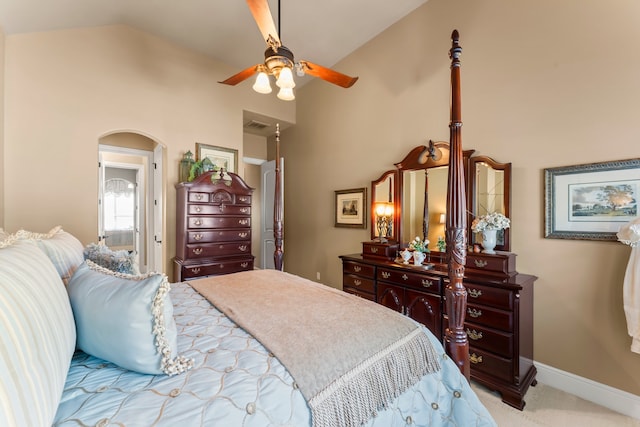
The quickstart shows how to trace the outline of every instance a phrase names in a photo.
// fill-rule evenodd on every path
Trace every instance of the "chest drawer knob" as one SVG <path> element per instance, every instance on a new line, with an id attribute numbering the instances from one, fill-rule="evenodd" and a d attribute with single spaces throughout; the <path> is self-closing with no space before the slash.
<path id="1" fill-rule="evenodd" d="M 478 318 L 482 316 L 482 312 L 483 311 L 470 308 L 468 308 L 467 313 L 473 318 Z"/>
<path id="2" fill-rule="evenodd" d="M 354 279 L 353 283 L 354 283 L 355 286 L 360 286 L 362 283 L 362 281 L 358 279 Z"/>
<path id="3" fill-rule="evenodd" d="M 203 199 L 203 195 L 201 194 L 196 194 L 195 198 L 198 200 L 202 200 Z"/>
<path id="4" fill-rule="evenodd" d="M 198 241 L 202 240 L 203 236 L 202 234 L 197 234 L 195 235 L 194 236 L 194 240 Z"/>
<path id="5" fill-rule="evenodd" d="M 247 268 L 248 266 L 248 262 L 243 262 L 242 264 L 241 262 L 241 267 L 243 268 Z"/>
<path id="6" fill-rule="evenodd" d="M 474 263 L 476 267 L 482 268 L 487 266 L 488 262 L 484 260 L 474 260 Z"/>
<path id="7" fill-rule="evenodd" d="M 202 225 L 203 222 L 199 219 L 196 219 L 194 222 L 195 225 L 198 226 Z"/>
<path id="8" fill-rule="evenodd" d="M 370 252 L 375 253 L 379 252 L 378 251 L 378 248 L 376 247 L 370 247 Z"/>
<path id="9" fill-rule="evenodd" d="M 238 236 L 241 238 L 246 238 L 248 235 L 249 234 L 245 232 L 242 232 L 238 233 Z"/>
<path id="10" fill-rule="evenodd" d="M 240 211 L 242 213 L 247 213 L 248 211 L 248 209 L 246 208 L 241 208 Z"/>
<path id="11" fill-rule="evenodd" d="M 198 267 L 194 268 L 191 268 L 191 271 L 193 274 L 197 274 L 202 270 Z"/>
<path id="12" fill-rule="evenodd" d="M 470 297 L 474 298 L 478 298 L 482 295 L 482 291 L 481 290 L 473 289 L 468 289 L 468 293 Z"/>
<path id="13" fill-rule="evenodd" d="M 478 332 L 474 330 L 470 330 L 468 327 L 466 331 L 468 337 L 473 340 L 479 340 L 483 338 L 483 336 L 482 332 Z"/>
<path id="14" fill-rule="evenodd" d="M 199 213 L 200 211 L 201 213 L 202 209 L 200 206 L 197 206 L 195 210 L 195 211 Z"/>
<path id="15" fill-rule="evenodd" d="M 433 285 L 433 281 L 426 279 L 422 279 L 422 285 L 423 287 L 428 288 L 432 286 Z"/>
<path id="16" fill-rule="evenodd" d="M 247 225 L 249 221 L 246 219 L 241 219 L 243 220 L 239 220 L 239 224 L 242 225 Z"/>
<path id="17" fill-rule="evenodd" d="M 193 252 L 196 255 L 200 255 L 203 251 L 203 249 L 201 248 L 195 248 L 194 247 Z"/>
<path id="18" fill-rule="evenodd" d="M 358 273 L 359 272 L 361 271 L 361 267 L 359 266 L 354 266 L 353 268 L 354 272 Z"/>
<path id="19" fill-rule="evenodd" d="M 470 362 L 474 364 L 478 364 L 482 363 L 482 356 L 479 356 L 474 353 L 473 352 L 470 356 Z"/>
<path id="20" fill-rule="evenodd" d="M 247 246 L 245 245 L 242 245 L 238 246 L 238 248 L 239 250 L 244 252 L 245 251 L 247 250 Z"/>
<path id="21" fill-rule="evenodd" d="M 383 278 L 387 279 L 392 275 L 388 272 L 384 271 L 383 270 L 381 274 Z"/>
<path id="22" fill-rule="evenodd" d="M 407 281 L 409 277 L 405 274 L 403 274 L 402 277 L 402 279 L 406 281 L 406 279 Z"/>

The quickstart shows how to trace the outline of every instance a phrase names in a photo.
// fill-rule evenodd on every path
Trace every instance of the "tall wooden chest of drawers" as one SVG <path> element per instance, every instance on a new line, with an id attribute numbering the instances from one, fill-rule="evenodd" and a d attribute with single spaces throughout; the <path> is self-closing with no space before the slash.
<path id="1" fill-rule="evenodd" d="M 202 174 L 192 182 L 183 182 L 176 184 L 176 255 L 174 259 L 174 281 L 178 282 L 205 276 L 225 274 L 253 269 L 254 259 L 251 249 L 251 206 L 253 189 L 246 184 L 239 176 L 233 173 L 225 173 L 223 180 L 218 172 L 213 171 Z"/>

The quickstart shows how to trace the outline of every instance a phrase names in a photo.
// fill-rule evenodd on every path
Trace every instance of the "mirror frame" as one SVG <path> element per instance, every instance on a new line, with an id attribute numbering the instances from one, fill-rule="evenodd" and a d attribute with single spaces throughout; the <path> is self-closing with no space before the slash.
<path id="1" fill-rule="evenodd" d="M 391 176 L 393 180 L 393 184 L 391 194 L 393 199 L 394 215 L 392 226 L 392 233 L 386 238 L 390 241 L 398 241 L 399 237 L 397 225 L 396 221 L 398 209 L 398 170 L 388 170 L 382 174 L 379 178 L 371 182 L 371 205 L 370 209 L 371 237 L 372 241 L 377 238 L 376 234 L 376 202 L 377 198 L 376 191 L 377 186 L 384 182 Z"/>
<path id="2" fill-rule="evenodd" d="M 511 163 L 501 163 L 496 161 L 492 158 L 487 156 L 476 156 L 470 158 L 467 173 L 467 183 L 468 193 L 467 197 L 468 203 L 468 227 L 469 245 L 476 243 L 476 233 L 471 232 L 471 224 L 474 218 L 478 214 L 473 209 L 476 203 L 477 195 L 476 164 L 481 163 L 486 163 L 493 169 L 503 171 L 504 175 L 504 215 L 511 220 Z M 503 244 L 496 245 L 495 250 L 506 251 L 510 251 L 510 227 L 504 230 Z"/>

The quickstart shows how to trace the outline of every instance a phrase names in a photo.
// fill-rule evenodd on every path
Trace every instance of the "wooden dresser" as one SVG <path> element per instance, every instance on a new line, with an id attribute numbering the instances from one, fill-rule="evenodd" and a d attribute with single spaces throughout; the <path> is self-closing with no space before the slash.
<path id="1" fill-rule="evenodd" d="M 523 398 L 530 385 L 535 385 L 536 368 L 533 364 L 533 287 L 536 277 L 515 272 L 515 254 L 507 252 L 498 252 L 494 255 L 478 253 L 467 253 L 464 283 L 468 293 L 465 327 L 469 341 L 471 368 L 471 377 L 491 389 L 501 393 L 503 402 L 522 410 L 525 404 Z M 358 254 L 340 256 L 343 263 L 343 290 L 367 298 L 404 314 L 424 324 L 441 340 L 448 323 L 444 290 L 448 282 L 446 262 L 434 253 L 430 261 L 435 264 L 433 269 L 399 264 L 392 261 Z"/>
<path id="2" fill-rule="evenodd" d="M 192 182 L 183 182 L 176 184 L 176 255 L 174 259 L 174 281 L 178 282 L 205 276 L 225 274 L 253 269 L 254 258 L 251 252 L 251 206 L 253 190 L 235 173 L 225 173 L 225 179 L 220 179 L 219 172 L 212 171 L 202 174 Z"/>

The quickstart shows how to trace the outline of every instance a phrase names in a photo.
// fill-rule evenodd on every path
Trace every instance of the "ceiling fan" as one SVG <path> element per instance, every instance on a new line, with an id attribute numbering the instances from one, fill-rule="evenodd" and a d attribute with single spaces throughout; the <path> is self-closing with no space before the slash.
<path id="1" fill-rule="evenodd" d="M 273 75 L 276 79 L 276 84 L 280 89 L 277 97 L 284 100 L 291 100 L 295 99 L 293 92 L 295 85 L 292 73 L 294 68 L 299 76 L 307 74 L 348 89 L 357 81 L 358 77 L 351 77 L 333 70 L 305 60 L 295 61 L 293 53 L 281 43 L 280 38 L 272 17 L 267 0 L 247 0 L 247 3 L 268 47 L 265 51 L 265 58 L 264 63 L 254 65 L 218 83 L 230 85 L 235 85 L 258 73 L 253 89 L 260 93 L 268 93 L 272 91 L 269 81 L 269 75 Z M 280 12 L 280 1 L 277 6 Z"/>

